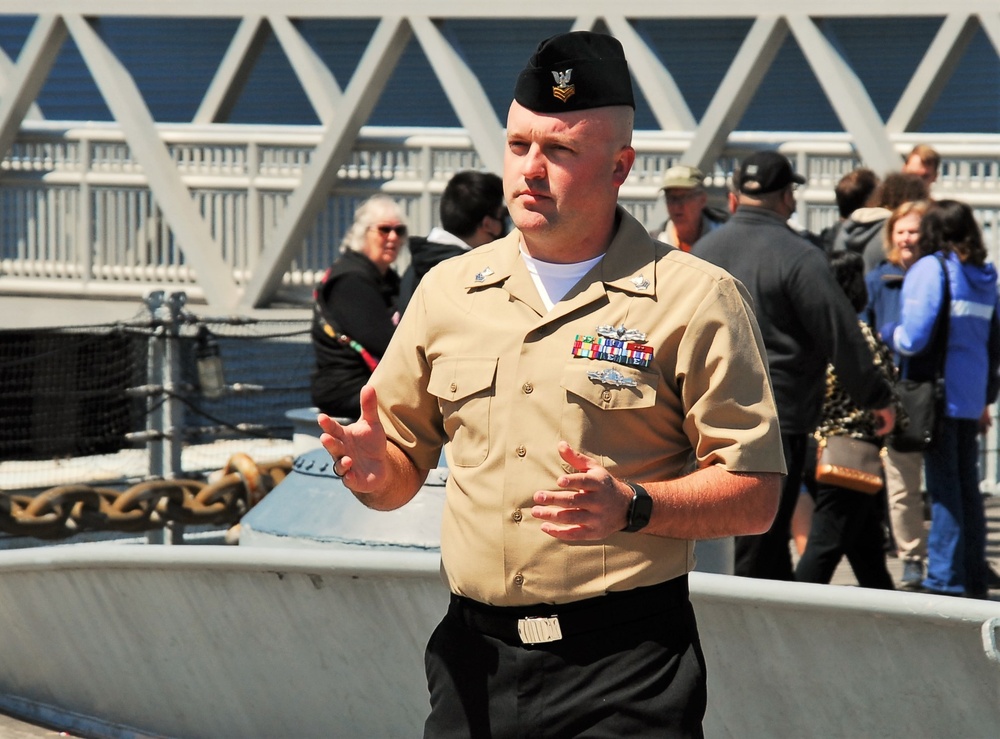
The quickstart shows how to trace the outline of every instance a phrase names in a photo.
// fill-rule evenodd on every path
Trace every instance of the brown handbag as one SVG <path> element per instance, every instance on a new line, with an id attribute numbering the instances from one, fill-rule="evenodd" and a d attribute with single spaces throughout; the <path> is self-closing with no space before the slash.
<path id="1" fill-rule="evenodd" d="M 826 436 L 819 441 L 816 472 L 817 482 L 873 495 L 883 486 L 881 448 L 872 443 L 846 435 Z"/>

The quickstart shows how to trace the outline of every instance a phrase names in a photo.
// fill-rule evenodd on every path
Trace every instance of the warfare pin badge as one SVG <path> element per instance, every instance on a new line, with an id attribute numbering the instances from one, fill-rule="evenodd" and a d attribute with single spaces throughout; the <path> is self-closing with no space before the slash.
<path id="1" fill-rule="evenodd" d="M 612 368 L 608 368 L 600 371 L 591 371 L 587 373 L 590 379 L 605 385 L 617 387 L 635 387 L 637 384 L 635 379 L 627 377 L 617 370 Z"/>

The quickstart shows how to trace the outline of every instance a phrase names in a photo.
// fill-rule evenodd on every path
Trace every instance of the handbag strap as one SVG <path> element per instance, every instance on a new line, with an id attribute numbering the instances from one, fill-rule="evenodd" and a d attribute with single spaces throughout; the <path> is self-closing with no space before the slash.
<path id="1" fill-rule="evenodd" d="M 331 269 L 329 267 L 313 292 L 315 314 L 325 333 L 336 341 L 349 347 L 359 354 L 369 371 L 373 372 L 380 361 L 358 342 L 341 331 L 323 299 L 323 293 L 331 275 Z"/>
<path id="2" fill-rule="evenodd" d="M 933 343 L 935 360 L 935 380 L 943 378 L 947 351 L 950 317 L 950 307 L 951 299 L 950 282 L 946 259 L 940 251 L 935 254 L 941 266 L 943 282 L 942 293 L 942 302 L 935 322 Z"/>

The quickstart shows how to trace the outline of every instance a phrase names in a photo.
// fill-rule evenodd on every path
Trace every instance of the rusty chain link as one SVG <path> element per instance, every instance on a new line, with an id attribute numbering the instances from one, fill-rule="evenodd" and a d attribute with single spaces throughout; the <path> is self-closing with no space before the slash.
<path id="1" fill-rule="evenodd" d="M 76 484 L 57 486 L 34 495 L 0 493 L 0 531 L 8 534 L 28 536 L 43 539 L 63 539 L 85 531 L 140 532 L 162 528 L 169 522 L 222 525 L 235 523 L 291 472 L 293 459 L 289 456 L 269 465 L 258 465 L 248 455 L 240 453 L 232 456 L 221 471 L 219 478 L 209 483 L 186 479 L 146 481 L 124 490 Z"/>

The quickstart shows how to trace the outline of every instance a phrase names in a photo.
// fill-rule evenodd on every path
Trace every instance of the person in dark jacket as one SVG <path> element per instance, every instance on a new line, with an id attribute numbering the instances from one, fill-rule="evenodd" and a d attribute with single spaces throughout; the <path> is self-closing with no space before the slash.
<path id="1" fill-rule="evenodd" d="M 469 170 L 456 173 L 449 181 L 442 194 L 440 204 L 440 227 L 433 228 L 427 237 L 415 237 L 410 240 L 411 263 L 402 276 L 399 302 L 400 312 L 404 311 L 417 286 L 425 274 L 439 262 L 500 238 L 507 231 L 507 213 L 504 201 L 502 178 L 492 173 Z"/>
<path id="2" fill-rule="evenodd" d="M 874 412 L 878 436 L 890 432 L 896 415 L 890 405 L 894 393 L 890 384 L 875 367 L 873 356 L 857 322 L 857 314 L 831 273 L 824 253 L 795 233 L 785 222 L 795 210 L 794 186 L 805 181 L 793 171 L 787 158 L 771 150 L 751 154 L 741 165 L 738 181 L 739 207 L 726 225 L 701 238 L 691 253 L 725 269 L 744 284 L 750 293 L 767 353 L 775 395 L 788 474 L 784 482 L 778 513 L 770 530 L 762 535 L 737 537 L 735 575 L 784 580 L 794 579 L 789 543 L 791 518 L 799 495 L 808 439 L 818 424 L 824 394 L 827 363 L 832 364 L 843 387 L 859 407 Z"/>
<path id="3" fill-rule="evenodd" d="M 312 376 L 311 399 L 323 414 L 354 420 L 360 416 L 359 394 L 388 345 L 399 319 L 397 304 L 400 279 L 391 267 L 407 241 L 407 227 L 399 204 L 386 196 L 375 196 L 365 201 L 356 211 L 354 221 L 341 242 L 341 255 L 326 272 L 314 292 L 314 313 L 311 334 L 316 357 L 316 368 Z"/>
<path id="4" fill-rule="evenodd" d="M 871 169 L 861 167 L 853 170 L 841 177 L 836 186 L 834 192 L 838 209 L 839 219 L 836 223 L 822 230 L 818 237 L 819 244 L 827 254 L 832 254 L 839 235 L 845 224 L 855 211 L 863 207 L 880 182 L 877 176 Z"/>

